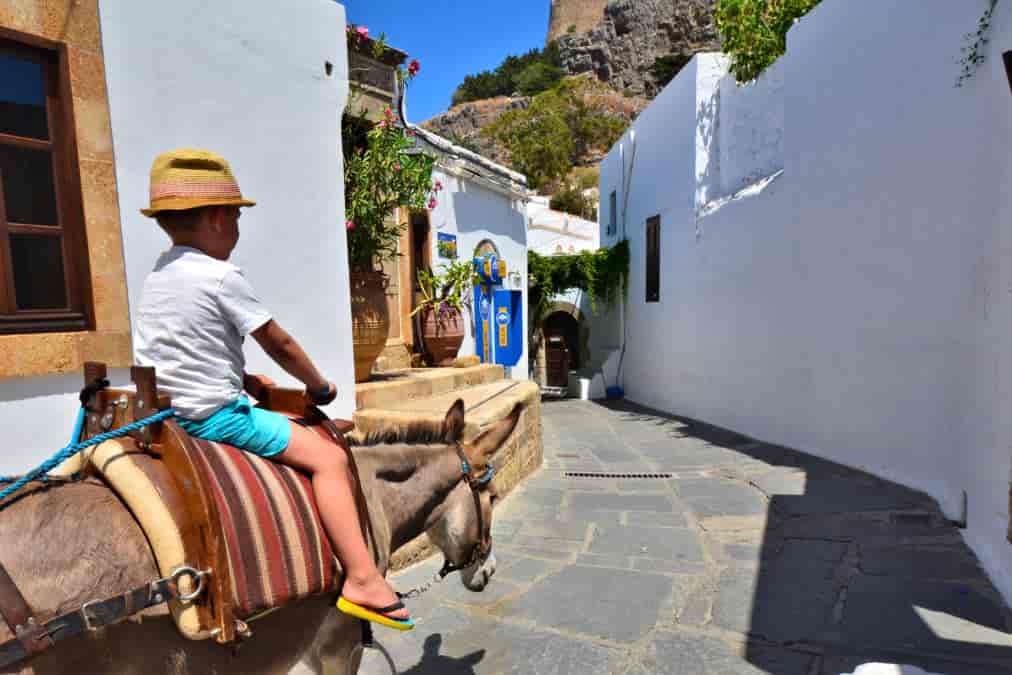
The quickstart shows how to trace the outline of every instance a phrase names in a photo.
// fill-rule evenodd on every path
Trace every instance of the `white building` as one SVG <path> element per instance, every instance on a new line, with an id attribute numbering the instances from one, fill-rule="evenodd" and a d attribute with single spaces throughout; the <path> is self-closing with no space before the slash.
<path id="1" fill-rule="evenodd" d="M 7 310 L 0 342 L 0 420 L 7 449 L 0 454 L 0 475 L 26 471 L 67 443 L 77 409 L 83 361 L 98 360 L 116 366 L 111 378 L 116 386 L 129 381 L 125 367 L 132 362 L 129 306 L 136 306 L 143 279 L 169 241 L 156 225 L 137 211 L 148 203 L 148 171 L 156 154 L 181 146 L 206 147 L 228 158 L 245 194 L 259 203 L 243 213 L 240 242 L 233 256 L 282 326 L 295 335 L 324 373 L 339 385 L 339 397 L 328 412 L 349 419 L 355 407 L 344 211 L 340 123 L 348 92 L 344 7 L 330 0 L 292 0 L 279 16 L 277 4 L 228 1 L 210 3 L 190 0 L 161 3 L 109 0 L 91 3 L 14 0 L 15 12 L 3 14 L 4 42 L 35 50 L 43 61 L 53 63 L 65 93 L 58 101 L 74 124 L 56 129 L 53 153 L 70 160 L 55 178 L 67 202 L 59 210 L 64 237 L 86 239 L 87 245 L 65 249 L 72 293 L 82 318 L 72 331 L 60 325 L 10 328 L 22 316 Z M 281 384 L 296 385 L 252 343 L 247 352 L 250 372 L 266 372 Z M 13 100 L 11 73 L 23 63 L 0 64 L 0 101 Z"/>
<path id="2" fill-rule="evenodd" d="M 506 365 L 507 378 L 528 379 L 527 237 L 525 223 L 528 194 L 525 176 L 461 147 L 426 129 L 407 124 L 403 96 L 401 102 L 401 118 L 417 137 L 419 149 L 437 157 L 432 179 L 441 183 L 444 189 L 439 193 L 436 207 L 427 214 L 426 233 L 422 238 L 429 252 L 422 262 L 438 269 L 439 265 L 460 261 L 470 261 L 487 253 L 493 253 L 498 259 L 506 262 L 508 274 L 501 288 L 520 292 L 522 312 L 522 348 L 516 365 Z M 458 353 L 461 356 L 477 354 L 473 305 L 469 305 L 466 324 L 466 335 Z"/>
<path id="3" fill-rule="evenodd" d="M 573 289 L 552 298 L 552 306 L 542 324 L 542 339 L 533 358 L 534 378 L 546 391 L 564 391 L 569 395 L 584 399 L 605 397 L 607 388 L 613 384 L 614 369 L 618 346 L 614 328 L 615 320 L 611 315 L 611 308 L 592 301 L 588 294 L 578 289 Z M 549 208 L 550 198 L 536 195 L 528 203 L 527 241 L 529 249 L 543 256 L 567 255 L 596 251 L 600 248 L 600 231 L 598 223 Z"/>
<path id="4" fill-rule="evenodd" d="M 866 0 L 825 0 L 789 32 L 786 54 L 754 84 L 735 86 L 723 55 L 699 55 L 666 87 L 610 152 L 601 167 L 602 246 L 628 236 L 632 259 L 620 379 L 628 399 L 857 467 L 931 494 L 953 520 L 968 519 L 963 534 L 1007 600 L 1012 601 L 1012 546 L 1009 535 L 1012 404 L 1012 188 L 1012 97 L 1000 52 L 1012 49 L 1012 8 L 999 3 L 992 24 L 987 59 L 962 88 L 955 87 L 964 32 L 973 31 L 987 3 L 935 1 L 909 3 Z"/>

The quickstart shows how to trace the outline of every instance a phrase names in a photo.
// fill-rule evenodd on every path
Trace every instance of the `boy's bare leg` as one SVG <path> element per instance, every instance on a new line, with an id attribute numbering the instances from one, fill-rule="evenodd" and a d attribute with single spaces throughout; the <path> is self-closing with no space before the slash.
<path id="1" fill-rule="evenodd" d="M 344 570 L 345 578 L 342 594 L 348 601 L 374 608 L 391 605 L 399 599 L 377 569 L 365 544 L 353 489 L 353 478 L 348 461 L 347 450 L 295 423 L 291 423 L 292 433 L 288 448 L 281 454 L 270 459 L 310 473 L 314 494 L 324 527 Z M 406 619 L 410 616 L 405 608 L 388 614 L 393 618 Z"/>

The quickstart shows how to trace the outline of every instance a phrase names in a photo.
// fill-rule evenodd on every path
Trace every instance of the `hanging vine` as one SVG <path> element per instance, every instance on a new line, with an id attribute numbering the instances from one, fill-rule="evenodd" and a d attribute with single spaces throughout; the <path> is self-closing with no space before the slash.
<path id="1" fill-rule="evenodd" d="M 955 87 L 962 87 L 965 81 L 971 78 L 979 67 L 985 60 L 985 52 L 993 16 L 998 0 L 989 0 L 989 5 L 978 21 L 977 32 L 964 34 L 964 41 L 969 44 L 961 48 L 962 57 L 960 59 L 961 71 L 955 83 Z"/>
<path id="2" fill-rule="evenodd" d="M 596 312 L 599 301 L 609 305 L 617 299 L 620 289 L 627 288 L 629 271 L 629 246 L 627 241 L 622 241 L 611 247 L 592 252 L 587 251 L 572 255 L 542 256 L 532 251 L 528 251 L 529 309 L 529 325 L 535 335 L 551 307 L 553 297 L 573 289 L 583 290 L 590 296 L 592 310 Z"/>

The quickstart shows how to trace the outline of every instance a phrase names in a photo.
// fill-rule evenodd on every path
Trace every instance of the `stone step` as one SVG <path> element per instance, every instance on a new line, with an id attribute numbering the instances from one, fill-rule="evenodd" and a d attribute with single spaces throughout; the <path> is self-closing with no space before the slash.
<path id="1" fill-rule="evenodd" d="M 529 402 L 535 398 L 540 399 L 540 389 L 537 384 L 529 381 L 500 380 L 487 383 L 474 385 L 430 396 L 391 401 L 383 408 L 372 408 L 355 411 L 353 419 L 357 433 L 368 433 L 392 422 L 407 421 L 421 419 L 442 419 L 451 406 L 458 398 L 463 400 L 465 407 L 465 439 L 471 439 L 490 424 L 506 416 L 517 402 Z"/>
<path id="2" fill-rule="evenodd" d="M 406 402 L 433 397 L 474 386 L 502 381 L 504 377 L 503 366 L 492 364 L 480 364 L 476 366 L 461 368 L 440 368 L 408 369 L 373 375 L 376 379 L 356 385 L 356 409 L 360 411 L 372 409 L 392 410 Z"/>

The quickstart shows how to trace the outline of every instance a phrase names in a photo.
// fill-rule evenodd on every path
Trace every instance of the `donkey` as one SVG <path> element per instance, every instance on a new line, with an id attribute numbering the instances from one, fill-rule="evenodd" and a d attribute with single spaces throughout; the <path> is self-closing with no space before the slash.
<path id="1" fill-rule="evenodd" d="M 473 492 L 462 470 L 461 451 L 470 464 L 471 476 L 482 476 L 492 457 L 514 430 L 522 410 L 522 404 L 470 442 L 461 442 L 464 426 L 464 405 L 457 399 L 441 422 L 424 422 L 351 440 L 369 513 L 379 568 L 385 572 L 392 552 L 426 530 L 451 566 L 462 568 L 462 581 L 469 590 L 482 591 L 495 571 L 495 559 L 491 552 L 491 523 L 494 489 Z M 209 641 L 188 641 L 179 634 L 165 606 L 153 607 L 119 624 L 60 642 L 31 660 L 10 666 L 0 674 L 36 675 L 78 672 L 112 675 L 270 675 L 288 673 L 305 654 L 299 672 L 334 673 L 358 672 L 358 655 L 353 655 L 360 636 L 357 620 L 336 613 L 334 596 L 317 596 L 284 607 L 252 623 L 253 636 L 233 650 Z M 47 484 L 22 494 L 0 508 L 0 557 L 37 616 L 48 617 L 75 610 L 90 600 L 108 597 L 159 578 L 158 568 L 142 529 L 116 496 L 100 481 L 89 479 L 80 482 Z M 0 621 L 0 644 L 14 637 Z"/>

